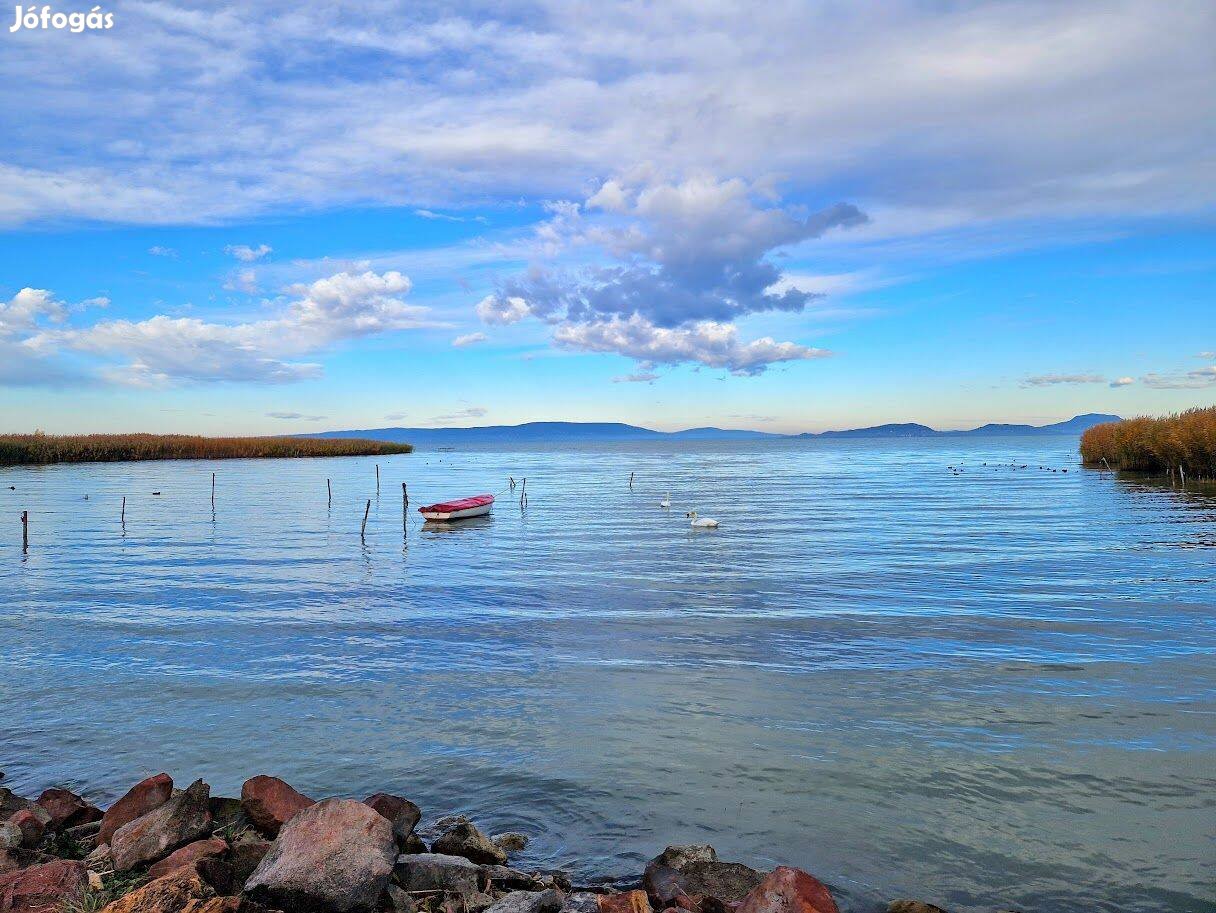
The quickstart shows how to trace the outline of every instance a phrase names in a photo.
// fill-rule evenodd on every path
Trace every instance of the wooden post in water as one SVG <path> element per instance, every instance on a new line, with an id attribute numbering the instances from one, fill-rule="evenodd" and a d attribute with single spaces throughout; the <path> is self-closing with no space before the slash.
<path id="1" fill-rule="evenodd" d="M 375 464 L 376 486 L 376 491 L 379 495 L 380 487 L 380 469 L 379 464 Z"/>
<path id="2" fill-rule="evenodd" d="M 22 542 L 23 552 L 28 550 L 28 511 L 24 510 L 21 515 L 22 531 Z"/>
<path id="3" fill-rule="evenodd" d="M 523 478 L 520 491 L 520 505 L 521 509 L 526 508 L 527 504 L 526 483 L 526 477 Z"/>
<path id="4" fill-rule="evenodd" d="M 408 508 L 409 502 L 407 486 L 407 482 L 402 482 L 403 508 Z"/>
<path id="5" fill-rule="evenodd" d="M 629 487 L 631 490 L 633 486 L 634 476 L 634 472 L 631 472 L 629 480 Z"/>
<path id="6" fill-rule="evenodd" d="M 125 527 L 125 510 L 126 498 L 127 497 L 123 496 L 120 516 L 120 520 L 121 524 Z"/>
<path id="7" fill-rule="evenodd" d="M 327 477 L 327 500 L 328 506 L 332 506 L 332 493 L 331 480 Z"/>
<path id="8" fill-rule="evenodd" d="M 215 503 L 216 473 L 213 471 L 211 479 L 211 504 L 214 509 Z"/>
<path id="9" fill-rule="evenodd" d="M 363 518 L 361 528 L 361 539 L 365 539 L 365 534 L 367 521 L 370 510 L 371 499 L 368 499 L 366 504 L 364 517 Z"/>

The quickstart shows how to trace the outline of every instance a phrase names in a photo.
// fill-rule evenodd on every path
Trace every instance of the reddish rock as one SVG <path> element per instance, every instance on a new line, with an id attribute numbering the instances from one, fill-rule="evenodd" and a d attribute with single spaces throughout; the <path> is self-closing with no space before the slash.
<path id="1" fill-rule="evenodd" d="M 121 827 L 161 806 L 171 798 L 173 785 L 172 777 L 165 773 L 160 773 L 141 781 L 134 786 L 104 813 L 98 837 L 98 844 L 109 843 L 114 833 Z"/>
<path id="2" fill-rule="evenodd" d="M 50 827 L 54 830 L 59 830 L 96 821 L 103 817 L 103 812 L 69 790 L 56 788 L 50 788 L 42 793 L 37 802 L 51 817 Z"/>
<path id="3" fill-rule="evenodd" d="M 792 867 L 781 866 L 773 870 L 764 881 L 747 895 L 738 908 L 738 913 L 838 913 L 838 909 L 827 887 L 808 873 Z"/>
<path id="4" fill-rule="evenodd" d="M 314 800 L 300 793 L 282 780 L 271 776 L 260 775 L 247 780 L 242 787 L 241 804 L 246 814 L 258 829 L 269 837 L 277 836 L 282 826 L 302 810 L 316 804 Z"/>
<path id="5" fill-rule="evenodd" d="M 364 802 L 392 823 L 399 849 L 407 846 L 414 829 L 421 817 L 420 809 L 411 801 L 402 797 L 384 793 L 377 793 L 365 799 Z"/>
<path id="6" fill-rule="evenodd" d="M 148 876 L 153 879 L 158 878 L 184 866 L 192 866 L 203 859 L 219 856 L 226 852 L 229 848 L 227 842 L 218 838 L 213 837 L 208 839 L 195 841 L 173 852 L 165 858 L 151 866 L 148 870 Z"/>
<path id="7" fill-rule="evenodd" d="M 651 913 L 651 908 L 645 890 L 633 890 L 621 893 L 600 895 L 597 900 L 599 913 Z"/>
<path id="8" fill-rule="evenodd" d="M 945 910 L 935 905 L 920 901 L 908 899 L 902 899 L 891 902 L 887 908 L 887 913 L 946 913 Z"/>
<path id="9" fill-rule="evenodd" d="M 88 885 L 87 872 L 82 862 L 67 860 L 55 860 L 49 863 L 25 868 L 0 876 L 0 913 L 59 913 L 67 903 L 80 896 Z"/>
<path id="10" fill-rule="evenodd" d="M 302 811 L 285 825 L 262 862 L 246 883 L 245 892 L 251 899 L 271 907 L 291 911 L 323 911 L 327 913 L 367 912 L 374 910 L 389 880 L 397 853 L 392 826 L 386 819 L 364 804 L 353 800 L 327 799 Z"/>
<path id="11" fill-rule="evenodd" d="M 125 825 L 116 832 L 110 842 L 110 852 L 116 871 L 122 872 L 160 860 L 178 848 L 207 836 L 211 830 L 212 821 L 208 806 L 209 786 L 201 780 L 197 780 L 188 788 L 154 810 Z"/>
<path id="12" fill-rule="evenodd" d="M 191 900 L 182 908 L 181 913 L 270 913 L 264 907 L 245 898 L 234 896 L 213 897 L 206 900 Z"/>
<path id="13" fill-rule="evenodd" d="M 31 848 L 38 846 L 45 832 L 45 825 L 38 815 L 31 809 L 22 809 L 14 814 L 8 819 L 8 823 L 18 828 L 22 835 L 22 847 Z"/>
<path id="14" fill-rule="evenodd" d="M 193 868 L 182 868 L 142 886 L 104 907 L 105 913 L 179 913 L 191 900 L 203 900 L 211 896 L 211 891 Z"/>

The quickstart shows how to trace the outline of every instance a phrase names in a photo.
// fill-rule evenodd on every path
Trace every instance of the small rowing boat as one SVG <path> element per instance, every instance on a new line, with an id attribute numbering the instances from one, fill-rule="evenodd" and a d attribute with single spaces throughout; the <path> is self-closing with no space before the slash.
<path id="1" fill-rule="evenodd" d="M 427 506 L 420 507 L 419 511 L 427 521 L 448 521 L 485 515 L 489 513 L 494 501 L 494 497 L 491 493 L 439 503 Z"/>

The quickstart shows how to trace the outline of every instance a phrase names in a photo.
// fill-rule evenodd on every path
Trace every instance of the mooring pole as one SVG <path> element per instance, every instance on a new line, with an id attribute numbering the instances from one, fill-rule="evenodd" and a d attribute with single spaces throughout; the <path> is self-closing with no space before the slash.
<path id="1" fill-rule="evenodd" d="M 401 482 L 402 486 L 403 508 L 408 508 L 409 502 L 407 486 L 407 482 Z"/>
<path id="2" fill-rule="evenodd" d="M 331 480 L 327 477 L 327 502 L 329 506 L 332 506 L 332 493 Z"/>
<path id="3" fill-rule="evenodd" d="M 126 496 L 123 496 L 120 516 L 120 520 L 121 524 L 125 527 L 125 512 Z"/>
<path id="4" fill-rule="evenodd" d="M 216 473 L 213 471 L 211 478 L 211 504 L 214 509 L 215 503 L 216 474 Z"/>
<path id="5" fill-rule="evenodd" d="M 633 486 L 634 476 L 634 472 L 631 472 L 629 480 L 629 487 L 631 490 Z"/>
<path id="6" fill-rule="evenodd" d="M 379 464 L 375 464 L 376 484 L 376 491 L 378 495 L 380 491 L 380 469 Z"/>
<path id="7" fill-rule="evenodd" d="M 371 499 L 368 499 L 366 504 L 364 517 L 363 518 L 361 528 L 361 539 L 365 539 L 365 534 L 367 521 L 370 510 Z"/>
<path id="8" fill-rule="evenodd" d="M 22 535 L 23 551 L 28 551 L 28 510 L 22 512 L 21 516 L 22 528 Z"/>

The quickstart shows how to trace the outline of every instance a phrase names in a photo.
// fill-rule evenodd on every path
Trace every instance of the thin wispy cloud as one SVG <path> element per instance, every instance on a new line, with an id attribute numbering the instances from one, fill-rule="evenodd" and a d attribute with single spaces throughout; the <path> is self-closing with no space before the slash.
<path id="1" fill-rule="evenodd" d="M 256 247 L 252 247 L 248 245 L 230 245 L 225 247 L 225 252 L 236 259 L 243 262 L 254 262 L 266 256 L 271 253 L 273 249 L 269 245 L 261 244 Z"/>
<path id="2" fill-rule="evenodd" d="M 474 333 L 465 334 L 455 337 L 452 341 L 451 345 L 458 348 L 469 347 L 486 341 L 488 337 L 485 333 L 479 332 L 472 332 Z"/>
<path id="3" fill-rule="evenodd" d="M 1066 385 L 1107 384 L 1107 378 L 1097 374 L 1046 374 L 1044 375 L 1033 375 L 1025 378 L 1022 382 L 1022 386 L 1036 387 Z"/>
<path id="4" fill-rule="evenodd" d="M 309 415 L 297 412 L 268 412 L 265 416 L 280 420 L 289 420 L 318 421 L 328 418 L 328 416 L 322 415 Z"/>
<path id="5" fill-rule="evenodd" d="M 440 415 L 432 417 L 429 421 L 433 423 L 457 422 L 481 418 L 488 414 L 488 410 L 483 407 L 471 407 L 448 414 Z"/>
<path id="6" fill-rule="evenodd" d="M 148 253 L 154 256 L 176 259 L 178 257 L 178 253 L 175 249 L 168 247 L 156 245 L 149 248 Z"/>

